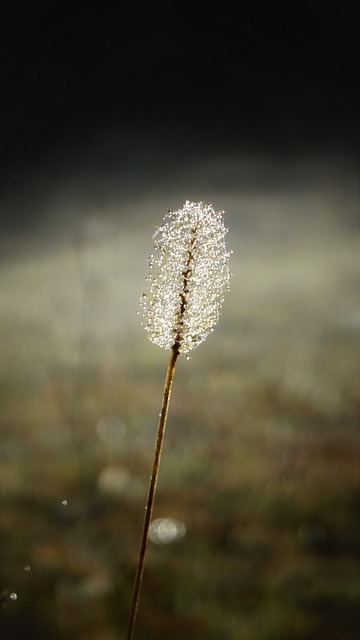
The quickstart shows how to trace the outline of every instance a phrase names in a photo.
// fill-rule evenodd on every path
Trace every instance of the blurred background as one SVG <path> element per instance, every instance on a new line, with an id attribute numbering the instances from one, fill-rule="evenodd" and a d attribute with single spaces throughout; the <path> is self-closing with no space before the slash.
<path id="1" fill-rule="evenodd" d="M 201 640 L 353 640 L 359 626 L 359 341 L 358 108 L 355 67 L 355 17 L 350 8 L 317 10 L 308 1 L 297 7 L 233 7 L 229 2 L 133 2 L 130 7 L 114 1 L 75 3 L 17 1 L 3 9 L 0 30 L 0 129 L 0 333 L 0 638 L 9 640 L 120 640 L 125 634 L 168 354 L 148 342 L 136 311 L 145 284 L 152 234 L 168 208 L 179 209 L 185 200 L 208 201 L 225 213 L 233 276 L 218 327 L 207 341 L 177 365 L 148 552 L 136 636 L 138 640 L 165 638 Z"/>

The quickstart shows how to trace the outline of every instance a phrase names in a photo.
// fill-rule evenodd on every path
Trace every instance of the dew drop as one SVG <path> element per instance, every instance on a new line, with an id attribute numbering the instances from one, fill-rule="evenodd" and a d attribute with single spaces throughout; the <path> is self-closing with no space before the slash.
<path id="1" fill-rule="evenodd" d="M 186 533 L 186 528 L 183 522 L 177 520 L 172 518 L 161 518 L 154 521 L 150 526 L 149 536 L 152 542 L 159 545 L 173 543 L 183 538 Z"/>
<path id="2" fill-rule="evenodd" d="M 14 601 L 18 600 L 17 599 L 17 594 L 15 592 L 11 592 L 13 593 L 10 593 L 9 598 Z"/>

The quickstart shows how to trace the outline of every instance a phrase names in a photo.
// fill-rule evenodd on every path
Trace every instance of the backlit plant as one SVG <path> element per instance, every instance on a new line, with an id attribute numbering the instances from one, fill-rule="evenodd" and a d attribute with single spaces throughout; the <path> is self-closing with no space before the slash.
<path id="1" fill-rule="evenodd" d="M 230 273 L 229 268 L 229 255 L 226 246 L 225 237 L 227 232 L 223 218 L 223 212 L 215 210 L 211 204 L 186 202 L 180 210 L 168 212 L 154 234 L 154 254 L 149 257 L 148 291 L 143 294 L 140 302 L 141 306 L 144 326 L 150 340 L 161 347 L 170 350 L 170 355 L 166 377 L 144 520 L 127 634 L 127 640 L 133 639 L 142 580 L 147 543 L 153 508 L 162 447 L 169 403 L 176 362 L 180 353 L 186 355 L 205 340 L 218 321 L 225 291 L 229 288 Z"/>

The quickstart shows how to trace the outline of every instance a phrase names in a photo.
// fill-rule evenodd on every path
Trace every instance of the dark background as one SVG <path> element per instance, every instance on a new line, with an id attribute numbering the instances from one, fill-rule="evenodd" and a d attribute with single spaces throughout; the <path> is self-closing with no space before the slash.
<path id="1" fill-rule="evenodd" d="M 2 11 L 0 31 L 0 125 L 1 211 L 5 232 L 10 233 L 35 225 L 41 217 L 44 194 L 49 186 L 81 171 L 97 177 L 96 183 L 114 178 L 123 191 L 143 190 L 150 184 L 161 187 L 173 172 L 190 161 L 225 151 L 233 154 L 257 152 L 288 156 L 324 154 L 354 155 L 357 151 L 356 123 L 357 119 L 355 51 L 355 8 L 324 7 L 308 2 L 284 7 L 212 2 L 73 2 L 27 2 L 23 0 L 10 3 Z"/>

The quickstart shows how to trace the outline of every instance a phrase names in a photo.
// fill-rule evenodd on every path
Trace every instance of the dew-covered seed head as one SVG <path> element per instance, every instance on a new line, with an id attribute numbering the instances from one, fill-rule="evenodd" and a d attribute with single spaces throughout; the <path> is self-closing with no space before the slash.
<path id="1" fill-rule="evenodd" d="M 177 211 L 169 211 L 165 216 L 162 224 L 154 233 L 154 244 L 155 254 L 149 257 L 148 292 L 142 295 L 140 303 L 144 320 L 143 324 L 152 342 L 164 348 L 169 349 L 175 346 L 180 353 L 186 354 L 204 341 L 218 321 L 224 293 L 229 287 L 230 274 L 229 267 L 229 253 L 226 249 L 225 236 L 227 232 L 223 220 L 223 212 L 215 211 L 211 204 L 187 202 Z"/>

